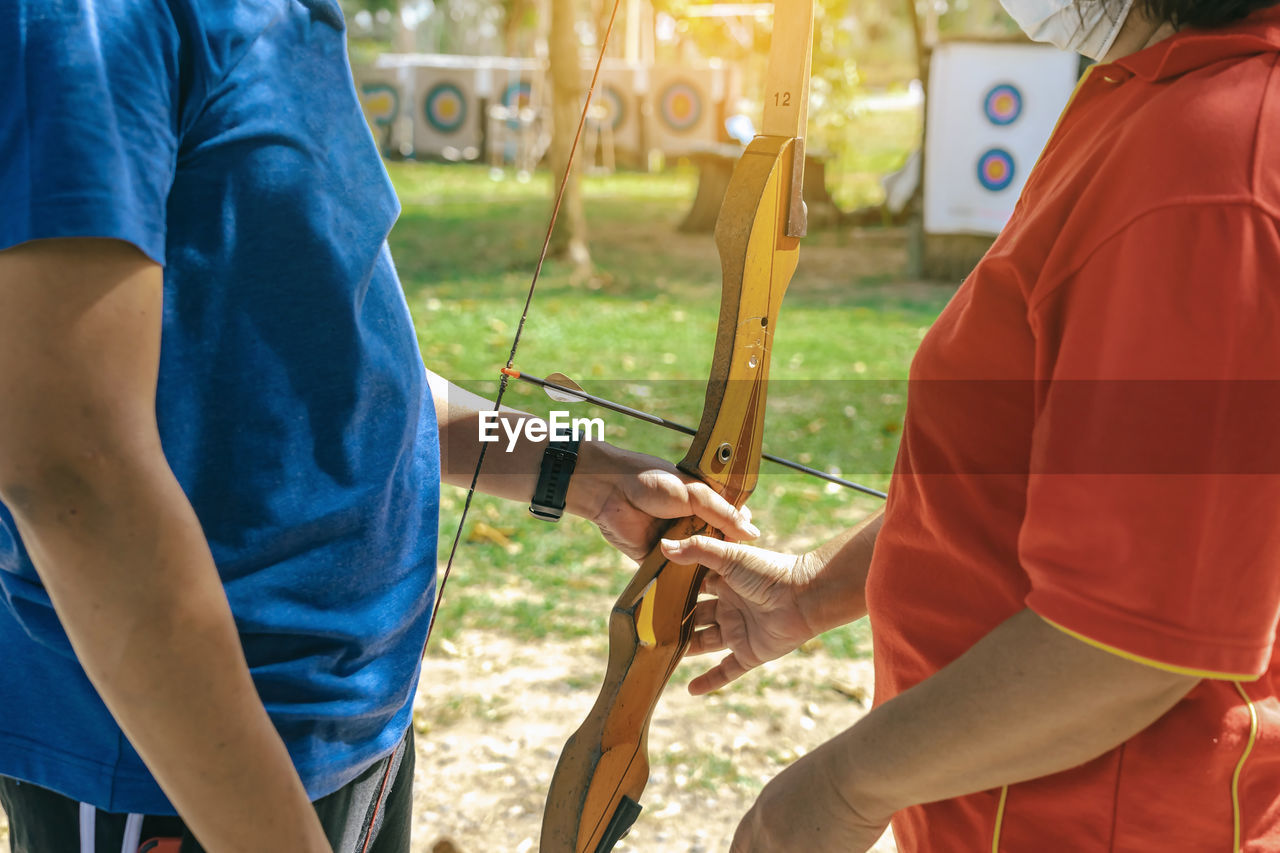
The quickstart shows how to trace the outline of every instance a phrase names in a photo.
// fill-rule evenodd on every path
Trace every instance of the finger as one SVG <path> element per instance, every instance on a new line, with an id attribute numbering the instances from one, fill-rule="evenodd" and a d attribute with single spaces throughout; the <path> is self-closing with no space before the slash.
<path id="1" fill-rule="evenodd" d="M 688 686 L 688 690 L 691 695 L 703 695 L 722 688 L 743 675 L 752 668 L 743 664 L 735 654 L 731 654 L 726 657 L 716 666 L 707 672 L 693 679 Z"/>
<path id="2" fill-rule="evenodd" d="M 664 556 L 668 559 L 682 565 L 701 565 L 718 574 L 722 574 L 734 561 L 734 549 L 744 547 L 708 536 L 694 536 L 680 540 L 662 539 L 660 543 Z"/>
<path id="3" fill-rule="evenodd" d="M 693 482 L 686 485 L 687 494 L 692 514 L 734 539 L 754 539 L 760 537 L 760 532 L 740 510 L 736 508 L 703 482 Z"/>
<path id="4" fill-rule="evenodd" d="M 720 596 L 724 589 L 723 580 L 720 575 L 714 572 L 708 572 L 704 574 L 699 590 L 699 595 L 716 596 Z"/>
<path id="5" fill-rule="evenodd" d="M 690 644 L 685 654 L 688 657 L 717 652 L 725 650 L 727 646 L 723 639 L 723 635 L 719 626 L 713 626 L 702 630 L 696 631 L 692 634 Z"/>
<path id="6" fill-rule="evenodd" d="M 692 615 L 692 621 L 695 629 L 702 629 L 710 626 L 716 624 L 717 601 L 712 599 L 698 601 L 695 605 Z"/>

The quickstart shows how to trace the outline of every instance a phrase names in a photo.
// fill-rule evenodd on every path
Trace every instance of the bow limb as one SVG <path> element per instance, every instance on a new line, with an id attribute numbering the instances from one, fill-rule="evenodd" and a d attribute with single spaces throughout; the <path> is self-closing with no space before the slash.
<path id="1" fill-rule="evenodd" d="M 716 241 L 722 263 L 723 293 L 713 361 L 701 422 L 680 469 L 705 481 L 736 506 L 743 505 L 757 484 L 771 348 L 779 307 L 796 266 L 805 219 L 801 198 L 813 17 L 812 0 L 777 0 L 768 74 L 763 132 L 752 141 L 734 170 L 716 226 Z M 544 813 L 540 850 L 544 853 L 608 853 L 640 813 L 639 799 L 648 779 L 647 739 L 650 720 L 661 692 L 687 649 L 693 630 L 692 613 L 706 569 L 700 566 L 671 563 L 655 546 L 614 605 L 609 622 L 610 653 L 603 686 L 590 715 L 568 741 L 553 776 Z M 676 521 L 664 535 L 669 539 L 717 533 L 693 518 Z"/>

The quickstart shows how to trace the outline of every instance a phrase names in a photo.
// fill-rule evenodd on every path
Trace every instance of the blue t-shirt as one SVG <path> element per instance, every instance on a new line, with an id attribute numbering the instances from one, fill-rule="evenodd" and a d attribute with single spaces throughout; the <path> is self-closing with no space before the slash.
<path id="1" fill-rule="evenodd" d="M 406 729 L 434 591 L 439 459 L 434 412 L 413 327 L 385 242 L 399 207 L 357 101 L 346 55 L 344 24 L 336 0 L 14 0 L 0 4 L 0 249 L 38 238 L 93 236 L 127 240 L 164 267 L 164 305 L 157 413 L 165 455 L 201 521 L 225 587 L 258 690 L 313 799 L 331 793 L 396 744 Z M 85 678 L 6 510 L 0 509 L 0 774 L 28 780 L 108 810 L 173 814 L 172 808 Z"/>

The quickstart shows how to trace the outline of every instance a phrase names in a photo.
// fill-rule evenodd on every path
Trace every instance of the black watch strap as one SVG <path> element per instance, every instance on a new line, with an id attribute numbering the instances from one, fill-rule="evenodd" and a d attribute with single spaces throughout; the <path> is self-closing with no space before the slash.
<path id="1" fill-rule="evenodd" d="M 537 484 L 530 505 L 531 514 L 546 521 L 555 522 L 562 518 L 570 480 L 576 465 L 579 446 L 579 440 L 553 441 L 549 442 L 544 452 Z"/>

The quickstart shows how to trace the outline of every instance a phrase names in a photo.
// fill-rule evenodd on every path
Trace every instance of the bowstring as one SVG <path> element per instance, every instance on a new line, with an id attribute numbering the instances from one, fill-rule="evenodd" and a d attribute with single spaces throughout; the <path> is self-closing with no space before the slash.
<path id="1" fill-rule="evenodd" d="M 606 27 L 562 177 L 559 184 L 545 235 L 505 367 L 509 370 L 513 367 L 521 337 L 526 324 L 538 281 L 548 253 L 554 230 L 572 171 L 591 103 L 621 0 L 615 0 Z M 438 588 L 424 645 L 424 655 L 439 616 L 445 591 L 485 459 L 488 445 L 482 442 L 476 466 L 473 473 L 458 526 L 453 539 L 448 560 Z M 510 379 L 506 373 L 502 373 L 492 412 L 499 413 Z"/>

